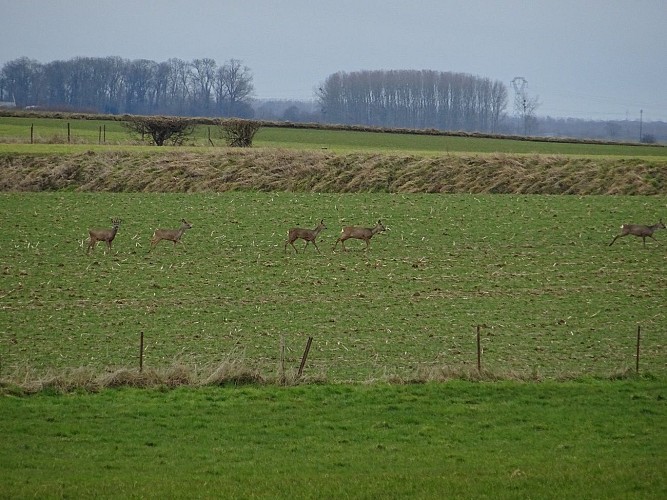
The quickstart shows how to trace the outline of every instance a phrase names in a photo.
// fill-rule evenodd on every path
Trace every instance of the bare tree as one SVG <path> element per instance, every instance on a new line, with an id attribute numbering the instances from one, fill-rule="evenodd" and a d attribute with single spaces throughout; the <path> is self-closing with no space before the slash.
<path id="1" fill-rule="evenodd" d="M 224 116 L 247 117 L 249 108 L 248 101 L 254 91 L 253 78 L 250 69 L 246 66 L 242 66 L 242 61 L 235 59 L 231 59 L 222 66 L 218 71 L 216 77 L 216 96 L 219 112 Z"/>
<path id="2" fill-rule="evenodd" d="M 217 63 L 212 59 L 208 58 L 202 59 L 195 59 L 192 63 L 194 90 L 196 102 L 200 113 L 207 115 L 210 113 L 212 98 L 212 92 L 215 80 Z"/>
<path id="3" fill-rule="evenodd" d="M 26 57 L 22 57 L 11 61 L 4 65 L 0 74 L 2 81 L 2 86 L 9 95 L 9 99 L 15 102 L 16 106 L 20 108 L 30 105 L 37 105 L 39 102 L 41 76 L 43 72 L 42 66 L 38 61 L 30 59 Z"/>

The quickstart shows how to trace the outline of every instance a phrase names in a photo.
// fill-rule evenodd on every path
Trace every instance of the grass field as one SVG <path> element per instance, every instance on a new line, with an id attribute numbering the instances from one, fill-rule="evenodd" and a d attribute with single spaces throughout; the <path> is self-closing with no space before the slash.
<path id="1" fill-rule="evenodd" d="M 268 375 L 276 373 L 281 337 L 286 338 L 289 366 L 297 365 L 308 336 L 315 337 L 307 372 L 330 381 L 427 378 L 428 374 L 469 369 L 476 364 L 475 327 L 482 324 L 484 366 L 495 373 L 528 377 L 556 377 L 586 374 L 609 376 L 633 367 L 637 324 L 644 328 L 642 363 L 644 370 L 663 376 L 667 370 L 665 291 L 665 232 L 655 233 L 664 245 L 627 236 L 608 246 L 620 223 L 631 221 L 655 222 L 667 208 L 663 197 L 576 197 L 359 194 L 355 195 L 233 192 L 221 194 L 60 193 L 0 194 L 2 285 L 0 290 L 3 376 L 28 367 L 40 373 L 68 367 L 92 367 L 99 371 L 136 365 L 140 331 L 146 333 L 146 365 L 160 368 L 177 363 L 204 368 L 233 357 Z M 372 225 L 381 218 L 389 229 L 373 238 L 369 253 L 360 241 L 349 240 L 347 253 L 331 250 L 342 225 Z M 311 245 L 304 253 L 284 252 L 285 233 L 291 226 L 314 227 L 321 218 L 328 227 L 320 236 L 321 255 Z M 88 226 L 109 226 L 111 216 L 124 219 L 110 254 L 100 246 L 88 257 L 85 252 Z M 163 242 L 149 255 L 147 243 L 155 227 L 177 227 L 182 217 L 195 224 L 178 247 Z"/>
<path id="2" fill-rule="evenodd" d="M 500 153 L 525 154 L 595 156 L 630 156 L 640 158 L 667 158 L 667 147 L 644 145 L 622 145 L 544 142 L 472 137 L 445 136 L 316 129 L 298 129 L 275 127 L 262 127 L 258 132 L 253 143 L 256 148 L 282 148 L 302 150 L 328 150 L 341 153 L 353 151 L 380 151 L 386 153 L 406 153 L 432 155 L 469 153 L 482 154 L 495 154 Z M 70 120 L 51 118 L 28 118 L 0 116 L 0 153 L 13 152 L 69 152 L 84 151 L 91 148 L 104 150 L 130 147 L 136 149 L 139 138 L 129 134 L 119 121 L 99 120 Z M 209 149 L 209 134 L 216 147 L 225 146 L 216 127 L 198 126 L 187 147 L 177 149 Z M 35 144 L 29 144 L 31 125 Z M 70 126 L 70 143 L 68 144 L 68 122 Z"/>
<path id="3" fill-rule="evenodd" d="M 405 386 L 359 386 L 315 385 L 285 388 L 263 387 L 180 389 L 168 392 L 130 389 L 64 396 L 43 394 L 29 398 L 3 398 L 0 402 L 0 418 L 3 423 L 3 444 L 0 448 L 0 495 L 4 498 L 366 498 L 591 498 L 660 499 L 667 495 L 666 464 L 667 409 L 665 385 L 648 379 L 631 381 L 524 384 L 456 382 Z"/>
<path id="4" fill-rule="evenodd" d="M 12 124 L 0 117 L 0 150 L 4 191 L 0 193 L 0 421 L 4 422 L 0 457 L 0 497 L 192 498 L 666 498 L 667 395 L 666 230 L 645 244 L 630 235 L 608 246 L 622 222 L 653 223 L 667 215 L 663 148 L 543 144 L 343 132 L 261 129 L 253 150 L 232 153 L 198 144 L 178 149 L 141 146 L 106 121 L 108 145 L 96 145 L 100 123 L 76 122 L 69 145 L 61 122 L 39 122 L 39 144 L 25 144 L 25 122 Z M 374 237 L 367 253 L 361 241 L 348 241 L 349 252 L 331 251 L 342 225 L 373 225 L 380 218 L 389 230 Z M 283 248 L 288 227 L 314 227 L 322 218 L 327 226 L 317 241 L 321 251 Z M 86 256 L 88 227 L 110 227 L 112 216 L 123 220 L 111 253 L 100 246 Z M 149 255 L 149 238 L 156 227 L 177 227 L 182 217 L 195 224 L 178 247 L 164 241 Z M 310 162 L 316 165 L 276 192 L 271 182 Z M 567 195 L 463 194 L 512 191 L 515 185 L 527 190 L 579 193 Z M 295 377 L 308 336 L 314 338 L 302 380 Z M 424 194 L 436 186 L 453 182 L 459 194 Z M 325 173 L 349 193 L 321 189 Z M 635 375 L 637 326 L 641 326 L 640 375 Z M 481 331 L 482 373 L 477 372 L 476 327 Z M 144 332 L 144 372 L 138 373 L 140 333 Z M 587 190 L 636 196 L 582 196 Z M 491 170 L 499 175 L 474 188 Z M 218 192 L 213 177 L 229 182 Z M 285 373 L 281 366 L 281 345 L 285 346 Z"/>

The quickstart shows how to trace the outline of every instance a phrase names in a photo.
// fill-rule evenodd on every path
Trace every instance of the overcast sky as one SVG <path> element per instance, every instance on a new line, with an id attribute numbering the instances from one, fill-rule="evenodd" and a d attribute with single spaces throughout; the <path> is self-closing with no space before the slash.
<path id="1" fill-rule="evenodd" d="M 638 119 L 642 108 L 644 121 L 667 120 L 667 0 L 238 0 L 0 0 L 0 65 L 24 55 L 43 63 L 81 56 L 155 60 L 212 58 L 220 65 L 232 58 L 241 60 L 252 71 L 257 98 L 312 99 L 316 87 L 334 72 L 383 69 L 424 69 L 467 73 L 504 82 L 510 92 L 509 112 L 514 94 L 510 83 L 517 75 L 526 78 L 528 97 L 539 97 L 538 115 L 597 119 Z"/>

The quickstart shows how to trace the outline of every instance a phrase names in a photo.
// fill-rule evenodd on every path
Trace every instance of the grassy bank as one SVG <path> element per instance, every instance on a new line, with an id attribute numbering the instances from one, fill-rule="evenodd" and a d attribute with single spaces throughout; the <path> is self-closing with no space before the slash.
<path id="1" fill-rule="evenodd" d="M 659 159 L 525 155 L 510 154 L 429 156 L 362 153 L 339 154 L 325 151 L 297 151 L 284 149 L 214 150 L 199 152 L 169 149 L 140 149 L 131 151 L 99 150 L 79 153 L 43 154 L 0 154 L 0 191 L 54 191 L 171 192 L 277 191 L 335 193 L 364 192 L 395 193 L 459 193 L 600 195 L 605 194 L 650 195 L 667 194 L 667 161 Z"/>
<path id="2" fill-rule="evenodd" d="M 0 417 L 4 423 L 3 445 L 0 449 L 0 496 L 16 498 L 30 497 L 169 498 L 189 497 L 324 498 L 342 497 L 361 498 L 587 498 L 663 498 L 667 494 L 666 465 L 667 411 L 665 385 L 647 379 L 609 384 L 593 382 L 529 384 L 502 383 L 486 384 L 459 382 L 413 386 L 314 386 L 290 388 L 215 388 L 166 392 L 127 390 L 57 397 L 45 394 L 27 399 L 4 398 L 0 403 Z"/>

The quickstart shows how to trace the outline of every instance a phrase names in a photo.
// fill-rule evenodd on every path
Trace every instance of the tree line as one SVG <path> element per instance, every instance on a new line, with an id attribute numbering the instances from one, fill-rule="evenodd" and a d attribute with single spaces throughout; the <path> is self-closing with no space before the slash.
<path id="1" fill-rule="evenodd" d="M 145 59 L 129 60 L 118 57 L 91 58 L 85 57 L 53 61 L 45 64 L 22 56 L 0 67 L 0 102 L 10 102 L 20 109 L 36 107 L 48 110 L 111 114 L 228 117 L 373 126 L 387 128 L 427 129 L 525 135 L 539 135 L 664 143 L 667 139 L 667 124 L 663 122 L 644 123 L 643 129 L 634 121 L 595 121 L 535 116 L 534 109 L 508 112 L 508 89 L 502 82 L 468 74 L 427 70 L 384 70 L 335 73 L 326 78 L 310 101 L 261 101 L 253 99 L 254 89 L 252 71 L 235 58 L 219 65 L 209 57 L 187 61 L 175 58 L 159 63 Z"/>
<path id="2" fill-rule="evenodd" d="M 440 72 L 429 70 L 376 70 L 378 71 L 340 72 L 330 75 L 319 89 L 318 96 L 327 122 L 349 124 L 358 124 L 385 127 L 404 127 L 408 128 L 496 132 L 507 108 L 508 96 L 507 88 L 502 82 L 462 73 Z"/>
<path id="3" fill-rule="evenodd" d="M 231 59 L 220 66 L 211 58 L 195 59 L 189 62 L 175 58 L 160 63 L 145 59 L 129 60 L 118 57 L 93 58 L 79 57 L 68 60 L 58 60 L 44 64 L 26 57 L 22 57 L 5 63 L 0 72 L 0 101 L 12 101 L 18 108 L 36 107 L 115 114 L 198 116 L 221 116 L 252 117 L 252 108 L 250 104 L 254 90 L 252 72 L 238 60 Z"/>

